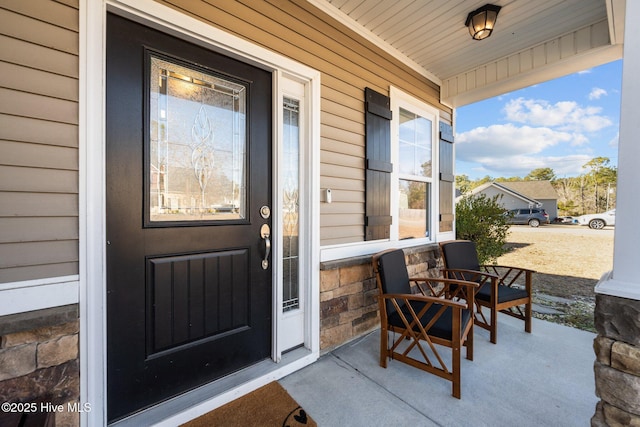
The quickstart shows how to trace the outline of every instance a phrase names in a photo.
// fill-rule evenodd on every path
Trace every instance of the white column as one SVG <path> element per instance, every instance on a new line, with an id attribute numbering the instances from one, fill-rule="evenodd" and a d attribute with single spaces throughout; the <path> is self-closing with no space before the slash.
<path id="1" fill-rule="evenodd" d="M 640 231 L 638 216 L 640 209 L 640 117 L 638 103 L 640 99 L 640 80 L 638 76 L 640 69 L 640 28 L 634 24 L 634 18 L 640 17 L 640 1 L 626 1 L 621 107 L 618 160 L 618 177 L 613 270 L 601 280 L 595 289 L 596 293 L 622 297 L 636 300 L 640 300 Z"/>

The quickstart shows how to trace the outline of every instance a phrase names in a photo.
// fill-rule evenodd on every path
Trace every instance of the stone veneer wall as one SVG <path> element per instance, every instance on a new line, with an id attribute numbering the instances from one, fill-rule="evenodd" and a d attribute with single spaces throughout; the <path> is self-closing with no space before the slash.
<path id="1" fill-rule="evenodd" d="M 68 412 L 67 403 L 79 403 L 79 364 L 78 355 L 79 351 L 78 340 L 79 322 L 77 305 L 60 307 L 0 317 L 0 402 L 21 403 L 37 402 L 37 407 L 42 409 L 43 405 L 63 405 L 63 412 L 44 411 L 55 417 L 55 426 L 78 426 L 80 420 L 78 412 Z M 2 412 L 0 416 L 0 421 L 9 422 L 7 417 L 13 415 Z"/>
<path id="2" fill-rule="evenodd" d="M 596 406 L 596 412 L 591 421 L 592 426 L 596 427 L 607 426 L 640 426 L 640 301 L 604 295 L 596 295 L 595 324 L 598 334 L 594 342 L 594 350 L 596 354 L 596 361 L 594 366 L 596 387 L 596 395 L 601 399 Z"/>
<path id="3" fill-rule="evenodd" d="M 372 266 L 371 256 L 358 257 L 321 263 L 320 300 L 320 318 L 321 322 L 320 333 L 320 342 L 321 350 L 325 352 L 365 334 L 379 327 L 379 317 L 377 296 L 378 292 L 377 285 Z M 410 277 L 441 277 L 440 269 L 444 267 L 441 260 L 439 245 L 434 244 L 404 249 L 408 271 Z"/>

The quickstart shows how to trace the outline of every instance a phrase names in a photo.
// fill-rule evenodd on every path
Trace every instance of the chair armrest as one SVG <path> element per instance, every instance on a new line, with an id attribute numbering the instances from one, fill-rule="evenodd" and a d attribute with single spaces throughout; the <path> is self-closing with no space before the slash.
<path id="1" fill-rule="evenodd" d="M 524 275 L 525 282 L 524 284 L 528 294 L 531 295 L 532 291 L 532 277 L 535 271 L 524 268 L 496 265 L 488 265 L 483 267 L 492 270 L 495 274 L 502 273 L 499 277 L 499 285 L 511 287 L 517 284 L 517 281 Z M 499 273 L 498 269 L 504 270 Z"/>
<path id="2" fill-rule="evenodd" d="M 513 270 L 518 270 L 524 272 L 536 273 L 536 271 L 534 270 L 529 269 L 520 267 L 509 266 L 503 265 L 482 265 L 481 268 L 490 268 L 492 267 L 501 268 Z"/>
<path id="3" fill-rule="evenodd" d="M 413 301 L 429 303 L 434 303 L 442 305 L 449 306 L 453 308 L 468 309 L 469 305 L 458 301 L 454 301 L 449 299 L 427 296 L 420 295 L 414 294 L 384 294 L 377 297 L 384 300 L 388 299 L 391 300 L 395 299 L 400 300 Z"/>
<path id="4" fill-rule="evenodd" d="M 461 277 L 457 275 L 460 274 L 474 274 L 482 277 L 499 279 L 499 276 L 490 272 L 486 271 L 473 270 L 461 269 L 441 269 L 441 272 L 445 273 L 449 272 L 454 273 L 454 277 Z"/>

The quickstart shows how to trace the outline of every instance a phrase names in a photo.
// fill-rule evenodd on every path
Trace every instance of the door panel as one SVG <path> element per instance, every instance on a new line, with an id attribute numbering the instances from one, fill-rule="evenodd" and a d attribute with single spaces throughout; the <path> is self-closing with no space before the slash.
<path id="1" fill-rule="evenodd" d="M 271 356 L 272 270 L 261 265 L 266 249 L 259 228 L 271 222 L 260 216 L 260 208 L 271 204 L 272 77 L 270 73 L 109 13 L 107 20 L 106 189 L 107 215 L 107 404 L 109 421 L 113 421 L 258 362 Z"/>
<path id="2" fill-rule="evenodd" d="M 180 346 L 204 340 L 211 340 L 235 333 L 239 333 L 249 325 L 249 300 L 250 284 L 248 279 L 249 253 L 245 249 L 239 250 L 177 256 L 155 257 L 147 259 L 147 302 L 148 312 L 147 355 L 151 358 L 168 351 L 180 350 Z"/>

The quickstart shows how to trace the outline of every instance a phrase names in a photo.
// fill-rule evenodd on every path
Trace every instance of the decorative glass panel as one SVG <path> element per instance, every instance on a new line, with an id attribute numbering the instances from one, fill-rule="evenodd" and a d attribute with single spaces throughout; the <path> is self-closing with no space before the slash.
<path id="1" fill-rule="evenodd" d="M 299 215 L 299 152 L 300 146 L 299 101 L 285 98 L 283 111 L 284 121 L 283 150 L 282 175 L 284 179 L 283 188 L 283 284 L 283 311 L 288 311 L 299 308 Z"/>
<path id="2" fill-rule="evenodd" d="M 432 177 L 432 121 L 404 109 L 400 108 L 399 143 L 399 173 L 417 176 Z"/>
<path id="3" fill-rule="evenodd" d="M 428 194 L 429 184 L 425 182 L 412 181 L 406 180 L 399 180 L 399 239 L 429 237 L 427 220 L 428 216 L 427 207 Z"/>
<path id="4" fill-rule="evenodd" d="M 246 89 L 243 85 L 191 68 L 180 65 L 155 57 L 151 57 L 150 102 L 149 196 L 148 201 L 150 222 L 182 221 L 232 220 L 246 218 Z"/>

